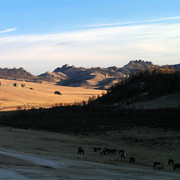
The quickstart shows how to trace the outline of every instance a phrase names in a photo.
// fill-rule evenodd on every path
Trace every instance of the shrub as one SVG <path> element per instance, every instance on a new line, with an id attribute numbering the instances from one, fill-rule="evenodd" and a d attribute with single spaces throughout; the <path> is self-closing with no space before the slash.
<path id="1" fill-rule="evenodd" d="M 54 94 L 61 95 L 63 94 L 59 91 L 55 91 Z"/>

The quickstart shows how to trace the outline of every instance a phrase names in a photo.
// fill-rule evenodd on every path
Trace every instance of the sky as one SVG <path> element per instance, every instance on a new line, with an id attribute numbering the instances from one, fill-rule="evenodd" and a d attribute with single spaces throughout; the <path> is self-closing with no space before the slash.
<path id="1" fill-rule="evenodd" d="M 170 64 L 176 64 L 180 63 L 180 0 L 153 0 L 149 1 L 143 0 L 0 0 L 0 67 L 17 68 L 22 67 L 33 74 L 37 75 L 48 71 L 52 71 L 56 68 L 65 64 L 74 65 L 78 67 L 106 67 L 113 66 L 122 67 L 131 60 L 140 60 L 151 61 L 155 64 L 161 65 Z"/>

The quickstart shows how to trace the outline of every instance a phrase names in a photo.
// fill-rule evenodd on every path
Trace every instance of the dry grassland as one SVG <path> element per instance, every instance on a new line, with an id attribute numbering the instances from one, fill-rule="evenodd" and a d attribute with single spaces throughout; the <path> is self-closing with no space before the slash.
<path id="1" fill-rule="evenodd" d="M 50 107 L 58 103 L 72 103 L 86 101 L 88 100 L 89 96 L 97 96 L 102 94 L 102 90 L 84 89 L 86 88 L 76 87 L 71 87 L 59 86 L 53 83 L 46 82 L 38 83 L 27 82 L 12 80 L 8 80 L 0 79 L 1 84 L 0 89 L 0 106 L 3 107 L 3 110 L 12 110 L 17 109 L 18 105 L 19 106 L 23 108 L 28 109 L 32 107 L 38 108 L 39 107 Z M 63 94 L 62 95 L 58 95 L 54 94 L 55 91 L 59 91 Z M 16 83 L 17 87 L 13 86 L 14 83 Z M 25 87 L 21 87 L 22 84 L 25 84 Z"/>
<path id="2" fill-rule="evenodd" d="M 157 179 L 165 180 L 168 179 L 179 180 L 180 174 L 178 171 L 174 172 L 173 167 L 168 165 L 167 162 L 168 158 L 173 158 L 176 163 L 180 161 L 179 141 L 171 145 L 166 144 L 159 144 L 158 137 L 160 134 L 165 133 L 165 136 L 173 136 L 173 132 L 157 131 L 152 131 L 152 137 L 158 143 L 153 145 L 148 139 L 151 136 L 146 132 L 152 129 L 143 129 L 140 134 L 138 133 L 139 129 L 134 129 L 127 137 L 140 136 L 143 138 L 143 133 L 145 143 L 142 141 L 143 147 L 135 143 L 132 144 L 128 141 L 116 141 L 110 132 L 107 136 L 98 136 L 87 137 L 67 135 L 62 134 L 39 131 L 12 129 L 9 132 L 8 128 L 0 128 L 0 135 L 1 139 L 0 144 L 0 159 L 1 169 L 0 173 L 2 178 L 7 179 L 8 176 L 11 179 L 119 179 L 123 180 L 132 179 L 146 179 L 150 180 Z M 93 147 L 104 147 L 109 148 L 124 149 L 127 155 L 127 160 L 122 160 L 118 154 L 110 155 L 105 156 L 93 151 Z M 156 171 L 152 169 L 152 163 L 155 161 L 161 161 L 164 165 L 165 171 Z M 80 145 L 85 151 L 85 155 L 78 155 L 77 150 Z M 135 157 L 135 163 L 131 164 L 128 160 L 130 156 Z M 124 131 L 120 134 L 124 136 L 128 133 Z"/>
<path id="3" fill-rule="evenodd" d="M 172 94 L 164 96 L 159 97 L 155 99 L 142 102 L 138 101 L 140 102 L 136 102 L 132 104 L 131 105 L 131 106 L 138 109 L 139 108 L 150 109 L 167 108 L 176 108 L 180 107 L 180 93 L 175 93 L 173 94 Z"/>

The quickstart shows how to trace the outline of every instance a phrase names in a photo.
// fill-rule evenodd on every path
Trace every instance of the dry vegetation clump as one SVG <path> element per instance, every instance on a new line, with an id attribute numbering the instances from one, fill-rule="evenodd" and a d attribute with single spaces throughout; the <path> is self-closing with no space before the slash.
<path id="1" fill-rule="evenodd" d="M 61 95 L 63 94 L 59 91 L 55 91 L 54 94 Z"/>
<path id="2" fill-rule="evenodd" d="M 55 107 L 48 109 L 43 109 L 37 110 L 33 109 L 28 111 L 25 110 L 14 113 L 12 118 L 8 116 L 6 119 L 1 121 L 1 124 L 9 126 L 21 127 L 21 128 L 25 127 L 45 130 L 76 133 L 80 134 L 86 132 L 92 133 L 101 132 L 106 133 L 111 131 L 115 131 L 114 132 L 132 128 L 133 127 L 147 127 L 156 129 L 161 128 L 165 130 L 171 130 L 180 131 L 180 113 L 179 109 L 174 108 L 170 109 L 159 109 L 149 110 L 137 109 L 139 110 L 131 109 L 117 109 L 113 107 L 96 107 L 80 104 L 75 104 L 71 106 L 63 106 Z M 140 141 L 135 139 L 130 139 L 133 141 Z"/>

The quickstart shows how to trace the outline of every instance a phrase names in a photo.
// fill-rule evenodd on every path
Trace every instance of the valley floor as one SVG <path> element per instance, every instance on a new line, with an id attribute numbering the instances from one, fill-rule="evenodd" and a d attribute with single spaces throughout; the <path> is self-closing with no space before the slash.
<path id="1" fill-rule="evenodd" d="M 128 134 L 128 138 L 140 135 L 144 140 L 141 144 L 129 141 L 129 140 L 121 142 L 117 140 L 111 131 L 109 134 L 97 136 L 93 135 L 88 137 L 82 136 L 77 136 L 41 131 L 26 130 L 2 127 L 0 129 L 0 162 L 1 166 L 0 173 L 0 179 L 52 179 L 101 179 L 119 179 L 123 180 L 128 179 L 144 179 L 149 180 L 156 179 L 167 180 L 165 179 L 176 180 L 180 179 L 180 171 L 174 171 L 172 166 L 167 165 L 168 158 L 173 158 L 176 162 L 180 162 L 180 139 L 175 137 L 179 137 L 179 133 L 159 131 L 149 131 L 152 129 L 143 129 L 141 132 L 137 129 Z M 116 154 L 112 155 L 101 155 L 96 152 L 93 152 L 93 147 L 103 147 L 120 149 L 124 149 L 127 156 L 127 160 L 121 160 L 120 155 Z M 155 161 L 163 162 L 165 171 L 154 171 L 151 164 Z M 171 137 L 173 142 L 171 145 L 169 142 L 161 144 L 161 139 L 159 142 L 158 139 L 160 134 L 164 134 L 165 137 Z M 77 150 L 80 145 L 85 151 L 85 155 L 78 155 Z M 130 156 L 135 157 L 135 163 L 131 164 L 128 160 Z M 127 131 L 121 131 L 118 136 L 123 136 L 127 134 Z M 148 133 L 150 137 L 150 132 L 152 139 L 148 139 Z M 157 143 L 151 141 L 156 139 Z"/>
<path id="2" fill-rule="evenodd" d="M 44 108 L 48 108 L 62 104 L 67 104 L 82 103 L 83 100 L 87 102 L 90 96 L 96 96 L 101 95 L 103 91 L 101 90 L 87 89 L 79 87 L 74 87 L 60 86 L 55 83 L 47 82 L 44 81 L 40 83 L 29 82 L 13 80 L 0 79 L 0 111 L 7 111 L 29 109 L 34 108 L 32 109 L 37 109 L 41 107 Z M 60 95 L 54 94 L 55 91 L 59 91 L 62 95 Z"/>

